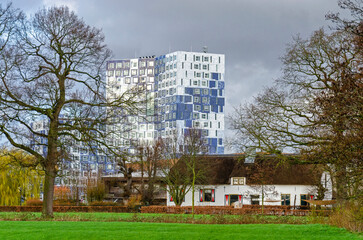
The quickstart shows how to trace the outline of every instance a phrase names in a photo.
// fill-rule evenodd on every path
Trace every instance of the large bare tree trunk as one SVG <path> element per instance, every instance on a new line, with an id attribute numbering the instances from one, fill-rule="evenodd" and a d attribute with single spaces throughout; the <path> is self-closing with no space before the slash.
<path id="1" fill-rule="evenodd" d="M 53 218 L 53 204 L 54 188 L 55 174 L 54 170 L 50 169 L 47 169 L 45 176 L 44 188 L 43 207 L 42 214 L 44 218 Z"/>
<path id="2" fill-rule="evenodd" d="M 196 178 L 195 167 L 193 167 L 192 172 L 193 172 L 192 187 L 192 217 L 194 222 L 194 207 L 195 203 L 194 205 L 195 197 L 195 182 Z"/>

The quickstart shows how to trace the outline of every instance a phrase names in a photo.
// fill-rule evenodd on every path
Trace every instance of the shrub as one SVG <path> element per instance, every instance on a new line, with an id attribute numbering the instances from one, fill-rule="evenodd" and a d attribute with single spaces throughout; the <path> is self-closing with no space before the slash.
<path id="1" fill-rule="evenodd" d="M 141 197 L 142 199 L 141 195 L 135 195 L 131 196 L 128 200 L 127 205 L 127 207 L 131 209 L 135 209 L 137 207 L 141 205 Z"/>
<path id="2" fill-rule="evenodd" d="M 119 204 L 112 202 L 96 201 L 94 201 L 88 204 L 91 206 L 118 206 Z"/>
<path id="3" fill-rule="evenodd" d="M 363 230 L 363 209 L 359 203 L 360 202 L 354 201 L 347 201 L 339 206 L 333 210 L 333 212 L 329 218 L 329 223 L 338 227 L 346 228 L 347 229 L 354 232 L 362 232 Z"/>
<path id="4" fill-rule="evenodd" d="M 60 199 L 58 200 L 54 200 L 53 202 L 54 206 L 72 206 L 77 204 L 73 201 L 64 199 Z"/>
<path id="5" fill-rule="evenodd" d="M 90 181 L 89 179 L 86 190 L 87 194 L 87 199 L 89 203 L 93 202 L 94 201 L 98 201 L 98 202 L 102 201 L 105 195 L 105 186 L 101 180 L 99 179 L 95 180 L 97 181 Z"/>
<path id="6" fill-rule="evenodd" d="M 39 199 L 29 199 L 25 202 L 25 206 L 41 206 L 43 205 L 43 201 L 42 201 Z"/>
<path id="7" fill-rule="evenodd" d="M 54 189 L 54 199 L 57 200 L 66 200 L 71 199 L 71 191 L 69 187 L 63 186 L 55 186 Z"/>

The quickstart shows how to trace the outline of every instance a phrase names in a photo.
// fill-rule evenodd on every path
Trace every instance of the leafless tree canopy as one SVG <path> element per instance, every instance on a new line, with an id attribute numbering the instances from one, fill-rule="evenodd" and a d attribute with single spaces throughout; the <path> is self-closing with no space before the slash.
<path id="1" fill-rule="evenodd" d="M 354 20 L 348 22 L 334 18 L 341 23 L 348 24 L 345 28 L 341 28 L 331 33 L 327 33 L 322 29 L 315 31 L 308 40 L 296 36 L 288 46 L 285 54 L 282 58 L 283 66 L 283 76 L 276 81 L 273 87 L 267 88 L 250 103 L 235 108 L 235 113 L 229 117 L 237 133 L 236 138 L 232 144 L 245 150 L 252 149 L 278 154 L 284 151 L 294 151 L 302 154 L 310 161 L 328 163 L 337 185 L 338 198 L 358 197 L 362 195 L 357 191 L 362 178 L 362 173 L 363 111 L 362 51 L 361 44 L 362 36 L 357 34 L 362 25 L 362 10 L 361 1 L 357 1 L 354 5 L 351 1 L 341 1 L 340 5 L 349 7 L 352 12 Z"/>
<path id="2" fill-rule="evenodd" d="M 128 92 L 124 94 L 106 98 L 106 93 L 113 84 L 106 85 L 105 76 L 105 64 L 112 54 L 104 43 L 104 36 L 100 30 L 88 25 L 66 7 L 54 7 L 40 10 L 32 17 L 28 19 L 18 10 L 9 5 L 5 9 L 0 8 L 1 49 L 0 54 L 0 133 L 14 146 L 28 152 L 36 157 L 46 173 L 44 189 L 45 197 L 44 204 L 44 214 L 51 216 L 52 212 L 53 184 L 60 161 L 67 157 L 64 150 L 65 146 L 73 141 L 80 141 L 85 142 L 91 146 L 97 146 L 111 150 L 105 139 L 109 131 L 105 131 L 105 125 L 117 122 L 117 118 L 121 118 L 122 113 L 134 111 L 137 101 L 134 97 L 138 95 L 137 90 Z M 37 131 L 31 124 L 40 120 L 46 122 L 46 131 Z M 33 145 L 45 147 L 45 155 L 35 150 L 30 143 L 31 139 Z"/>

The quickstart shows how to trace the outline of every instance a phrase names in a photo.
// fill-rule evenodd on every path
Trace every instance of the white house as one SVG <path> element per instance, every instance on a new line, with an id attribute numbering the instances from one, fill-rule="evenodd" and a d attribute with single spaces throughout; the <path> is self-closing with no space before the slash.
<path id="1" fill-rule="evenodd" d="M 265 155 L 256 159 L 255 163 L 246 163 L 241 160 L 229 157 L 225 157 L 210 159 L 208 169 L 203 183 L 199 182 L 195 189 L 195 206 L 225 206 L 239 203 L 238 206 L 254 204 L 261 205 L 263 200 L 265 205 L 278 205 L 305 206 L 309 204 L 303 200 L 308 200 L 322 198 L 322 193 L 319 194 L 319 185 L 323 193 L 323 200 L 332 200 L 332 184 L 329 175 L 325 172 L 321 165 L 311 164 L 296 164 L 290 163 L 280 164 L 273 160 L 270 155 Z M 186 195 L 182 206 L 192 206 L 192 191 L 189 191 Z M 167 205 L 171 207 L 175 205 L 169 192 L 167 198 Z"/>

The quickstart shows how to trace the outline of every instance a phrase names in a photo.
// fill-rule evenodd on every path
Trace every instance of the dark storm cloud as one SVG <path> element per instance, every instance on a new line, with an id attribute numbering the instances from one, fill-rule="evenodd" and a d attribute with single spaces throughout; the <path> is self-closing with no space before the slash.
<path id="1" fill-rule="evenodd" d="M 325 14 L 330 11 L 335 12 L 339 11 L 336 0 L 202 0 L 147 0 L 141 1 L 81 0 L 77 1 L 65 0 L 43 0 L 43 4 L 49 5 L 66 3 L 76 10 L 78 15 L 84 18 L 87 23 L 103 29 L 108 45 L 113 52 L 115 58 L 125 58 L 163 54 L 169 51 L 184 50 L 200 51 L 205 44 L 212 53 L 224 53 L 226 57 L 226 92 L 227 102 L 226 115 L 233 111 L 232 107 L 244 102 L 261 90 L 263 85 L 271 84 L 273 80 L 279 76 L 281 65 L 278 57 L 283 55 L 286 44 L 291 42 L 292 36 L 300 33 L 302 37 L 308 37 L 312 32 L 322 26 L 331 24 L 325 20 Z M 17 7 L 34 9 L 34 6 L 42 3 L 35 1 L 18 1 L 16 3 Z"/>

